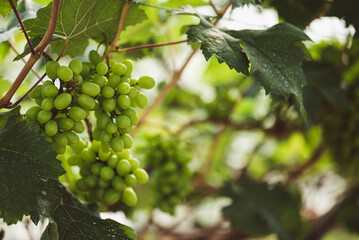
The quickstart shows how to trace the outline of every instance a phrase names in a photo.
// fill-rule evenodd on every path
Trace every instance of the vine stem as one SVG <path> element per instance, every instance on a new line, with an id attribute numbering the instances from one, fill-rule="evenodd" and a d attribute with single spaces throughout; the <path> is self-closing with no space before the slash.
<path id="1" fill-rule="evenodd" d="M 126 18 L 128 10 L 130 7 L 132 0 L 129 0 L 126 4 L 125 2 L 122 8 L 121 13 L 121 14 L 118 26 L 115 37 L 114 38 L 111 44 L 110 49 L 116 49 L 117 43 L 120 38 L 121 33 L 124 28 Z"/>
<path id="2" fill-rule="evenodd" d="M 189 42 L 186 40 L 183 40 L 179 41 L 163 43 L 151 44 L 144 45 L 133 47 L 126 48 L 122 49 L 118 49 L 117 52 L 121 53 L 125 53 L 141 49 L 150 48 L 166 46 L 180 44 L 180 43 L 184 43 Z"/>
<path id="3" fill-rule="evenodd" d="M 33 55 L 37 54 L 36 53 L 31 42 L 26 30 L 25 25 L 24 25 L 22 20 L 16 7 L 13 2 L 13 0 L 8 0 L 12 8 L 12 9 L 14 12 L 19 23 L 24 34 L 29 46 L 30 50 Z"/>
<path id="4" fill-rule="evenodd" d="M 53 0 L 50 19 L 48 27 L 46 32 L 40 43 L 35 47 L 35 54 L 31 54 L 30 58 L 27 61 L 25 65 L 20 72 L 17 77 L 8 91 L 0 100 L 0 109 L 5 107 L 9 105 L 11 99 L 30 71 L 34 65 L 38 60 L 41 56 L 44 50 L 50 42 L 52 37 L 55 30 L 57 19 L 57 15 L 58 13 L 60 0 Z"/>

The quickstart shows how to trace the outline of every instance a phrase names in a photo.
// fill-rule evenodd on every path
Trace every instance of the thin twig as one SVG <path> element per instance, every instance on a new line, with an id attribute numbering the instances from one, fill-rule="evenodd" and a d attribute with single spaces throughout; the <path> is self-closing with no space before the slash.
<path id="1" fill-rule="evenodd" d="M 29 46 L 30 50 L 33 55 L 37 54 L 36 53 L 31 42 L 26 30 L 25 25 L 24 25 L 22 20 L 20 16 L 18 11 L 17 11 L 16 7 L 13 2 L 12 0 L 8 0 L 14 12 L 19 23 L 24 34 Z"/>
<path id="2" fill-rule="evenodd" d="M 231 1 L 227 1 L 229 2 L 217 13 L 218 17 L 213 23 L 213 24 L 215 27 L 218 23 L 223 17 L 231 5 Z"/>
<path id="3" fill-rule="evenodd" d="M 116 49 L 116 48 L 118 41 L 120 38 L 121 33 L 124 28 L 126 18 L 129 7 L 130 8 L 132 0 L 129 0 L 128 3 L 124 3 L 121 12 L 121 14 L 118 26 L 115 37 L 114 38 L 111 44 L 110 50 L 111 49 Z"/>
<path id="4" fill-rule="evenodd" d="M 87 128 L 88 133 L 90 141 L 92 142 L 93 141 L 92 130 L 92 125 L 89 120 L 90 119 L 86 118 L 85 121 Z"/>
<path id="5" fill-rule="evenodd" d="M 150 44 L 144 45 L 133 47 L 132 47 L 121 49 L 115 50 L 121 53 L 125 53 L 141 49 L 150 48 L 166 46 L 178 44 L 187 42 L 187 40 L 180 40 L 182 41 L 170 42 L 166 43 L 162 43 Z"/>
<path id="6" fill-rule="evenodd" d="M 214 4 L 212 0 L 209 1 L 210 5 L 217 15 L 220 15 L 220 13 L 216 6 Z"/>

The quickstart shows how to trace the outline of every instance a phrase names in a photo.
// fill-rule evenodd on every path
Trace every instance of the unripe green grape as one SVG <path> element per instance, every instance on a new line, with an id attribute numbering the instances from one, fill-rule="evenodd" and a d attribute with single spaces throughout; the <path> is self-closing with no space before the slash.
<path id="1" fill-rule="evenodd" d="M 137 85 L 138 81 L 137 79 L 133 78 L 131 78 L 130 81 L 130 85 L 136 87 L 134 88 L 138 88 L 139 87 L 134 85 Z"/>
<path id="2" fill-rule="evenodd" d="M 114 176 L 114 177 L 111 182 L 112 184 L 113 189 L 119 192 L 122 192 L 126 187 L 126 185 L 122 177 L 118 176 Z"/>
<path id="3" fill-rule="evenodd" d="M 128 159 L 130 156 L 130 152 L 126 149 L 122 150 L 121 152 L 117 153 L 116 154 L 119 159 Z"/>
<path id="4" fill-rule="evenodd" d="M 123 134 L 121 137 L 121 138 L 124 143 L 124 148 L 126 148 L 127 149 L 132 147 L 133 143 L 133 138 L 128 134 Z"/>
<path id="5" fill-rule="evenodd" d="M 116 74 L 112 74 L 108 79 L 108 86 L 110 86 L 114 88 L 117 87 L 121 80 L 121 77 L 120 76 Z"/>
<path id="6" fill-rule="evenodd" d="M 155 83 L 155 81 L 152 77 L 148 76 L 143 76 L 138 79 L 138 83 L 139 87 L 146 89 L 150 89 L 154 87 Z"/>
<path id="7" fill-rule="evenodd" d="M 104 180 L 108 181 L 112 180 L 115 174 L 114 170 L 110 167 L 108 166 L 106 166 L 102 168 L 100 172 L 100 177 Z"/>
<path id="8" fill-rule="evenodd" d="M 140 167 L 140 162 L 135 158 L 132 157 L 127 160 L 130 162 L 131 166 L 131 170 L 132 172 Z"/>
<path id="9" fill-rule="evenodd" d="M 103 200 L 106 205 L 112 205 L 119 201 L 121 198 L 121 193 L 116 191 L 112 189 L 108 189 L 103 196 Z"/>
<path id="10" fill-rule="evenodd" d="M 83 83 L 83 77 L 80 75 L 76 75 L 74 78 L 76 82 L 76 86 L 81 86 Z"/>
<path id="11" fill-rule="evenodd" d="M 112 151 L 105 152 L 100 148 L 98 152 L 99 159 L 102 161 L 107 161 L 110 157 L 112 153 L 110 152 Z"/>
<path id="12" fill-rule="evenodd" d="M 145 108 L 148 104 L 148 99 L 146 95 L 140 92 L 140 94 L 139 92 L 135 98 L 135 101 L 138 106 L 138 107 L 143 108 Z"/>
<path id="13" fill-rule="evenodd" d="M 132 187 L 136 186 L 137 182 L 137 180 L 135 176 L 136 175 L 131 174 L 127 174 L 125 177 L 125 182 L 126 186 L 131 187 Z"/>
<path id="14" fill-rule="evenodd" d="M 105 152 L 110 152 L 111 148 L 111 147 L 110 143 L 102 143 L 101 146 L 102 151 Z"/>
<path id="15" fill-rule="evenodd" d="M 126 65 L 121 63 L 117 63 L 113 65 L 111 69 L 112 71 L 113 72 L 118 75 L 124 75 L 126 73 L 127 69 Z"/>
<path id="16" fill-rule="evenodd" d="M 130 107 L 131 103 L 131 99 L 126 95 L 120 95 L 117 100 L 118 105 L 123 109 L 128 109 Z"/>
<path id="17" fill-rule="evenodd" d="M 53 147 L 53 148 L 57 153 L 58 154 L 64 154 L 66 151 L 66 146 L 58 145 L 54 144 Z"/>
<path id="18" fill-rule="evenodd" d="M 82 159 L 81 155 L 79 154 L 73 154 L 75 155 L 71 155 L 67 160 L 67 163 L 71 166 L 79 165 L 81 163 Z"/>
<path id="19" fill-rule="evenodd" d="M 100 135 L 102 131 L 100 128 L 96 127 L 95 127 L 92 133 L 92 136 L 94 140 L 100 141 Z"/>
<path id="20" fill-rule="evenodd" d="M 101 91 L 101 90 L 100 86 L 95 83 L 91 82 L 86 82 L 82 84 L 82 92 L 92 97 L 96 97 Z"/>
<path id="21" fill-rule="evenodd" d="M 122 129 L 122 131 L 124 134 L 128 134 L 132 133 L 132 132 L 134 128 L 134 126 L 132 126 Z"/>
<path id="22" fill-rule="evenodd" d="M 66 146 L 68 144 L 68 140 L 66 136 L 63 134 L 57 133 L 59 134 L 57 134 L 52 138 L 55 145 L 60 146 Z"/>
<path id="23" fill-rule="evenodd" d="M 78 135 L 71 131 L 64 131 L 63 134 L 67 137 L 68 141 L 68 144 L 72 146 L 72 145 L 76 145 L 79 141 L 80 140 L 78 136 Z"/>
<path id="24" fill-rule="evenodd" d="M 42 90 L 42 85 L 40 85 L 36 86 L 30 93 L 29 96 L 34 99 L 38 99 L 42 98 L 41 94 Z"/>
<path id="25" fill-rule="evenodd" d="M 81 61 L 77 59 L 73 59 L 69 64 L 69 68 L 74 72 L 72 73 L 79 74 L 80 74 L 82 70 L 83 66 Z"/>
<path id="26" fill-rule="evenodd" d="M 44 82 L 41 89 L 41 98 L 45 98 L 44 91 L 45 87 L 49 86 L 53 86 L 54 85 L 52 81 L 48 80 Z"/>
<path id="27" fill-rule="evenodd" d="M 77 133 L 81 133 L 84 132 L 85 128 L 85 127 L 81 121 L 75 121 L 72 130 Z"/>
<path id="28" fill-rule="evenodd" d="M 42 110 L 42 108 L 38 106 L 34 106 L 30 108 L 29 108 L 26 113 L 26 115 L 25 115 L 27 120 L 29 121 L 33 121 L 37 120 L 38 113 Z"/>
<path id="29" fill-rule="evenodd" d="M 41 112 L 40 110 L 37 116 L 37 120 L 38 120 L 40 124 L 44 124 L 51 120 L 52 116 L 52 112 L 50 111 L 41 110 Z"/>
<path id="30" fill-rule="evenodd" d="M 122 139 L 118 137 L 114 137 L 116 138 L 112 138 L 111 143 L 110 142 L 112 150 L 115 152 L 119 152 L 123 150 L 124 148 L 124 143 Z"/>
<path id="31" fill-rule="evenodd" d="M 118 155 L 111 155 L 107 162 L 108 166 L 114 169 L 115 169 L 119 160 L 117 156 Z"/>
<path id="32" fill-rule="evenodd" d="M 124 176 L 128 174 L 131 170 L 131 165 L 129 161 L 125 159 L 121 159 L 117 164 L 116 168 L 116 172 L 121 176 Z"/>
<path id="33" fill-rule="evenodd" d="M 58 95 L 59 91 L 57 87 L 53 85 L 47 85 L 49 86 L 45 86 L 43 90 L 44 96 L 44 97 L 49 98 L 56 97 Z"/>
<path id="34" fill-rule="evenodd" d="M 110 66 L 112 66 L 118 62 L 114 59 L 110 59 Z"/>
<path id="35" fill-rule="evenodd" d="M 91 110 L 95 109 L 96 105 L 96 104 L 95 100 L 91 97 L 85 94 L 80 94 L 80 95 L 77 99 L 78 104 L 83 108 L 87 110 Z"/>
<path id="36" fill-rule="evenodd" d="M 86 181 L 82 178 L 78 180 L 77 179 L 76 186 L 76 187 L 79 191 L 86 192 L 90 190 L 90 187 L 87 185 Z"/>
<path id="37" fill-rule="evenodd" d="M 115 92 L 115 90 L 110 86 L 107 86 L 103 87 L 103 88 L 101 92 L 102 96 L 106 98 L 112 98 L 114 96 Z"/>
<path id="38" fill-rule="evenodd" d="M 108 71 L 108 67 L 106 63 L 102 62 L 98 63 L 96 66 L 96 70 L 99 75 L 105 75 Z"/>
<path id="39" fill-rule="evenodd" d="M 109 98 L 111 99 L 105 99 L 102 104 L 103 110 L 108 111 L 106 112 L 111 112 L 115 110 L 116 108 L 116 100 L 113 98 Z"/>
<path id="40" fill-rule="evenodd" d="M 122 200 L 125 204 L 129 206 L 133 206 L 136 205 L 137 201 L 137 196 L 133 189 L 131 188 L 127 188 L 123 191 L 122 196 Z"/>
<path id="41" fill-rule="evenodd" d="M 45 98 L 41 103 L 41 108 L 46 111 L 51 111 L 51 110 L 54 106 L 54 99 L 52 98 Z"/>
<path id="42" fill-rule="evenodd" d="M 57 71 L 60 66 L 61 65 L 57 62 L 55 61 L 51 61 L 46 64 L 46 72 L 47 76 L 51 79 L 54 80 L 58 77 L 57 72 Z"/>
<path id="43" fill-rule="evenodd" d="M 136 102 L 134 101 L 136 100 L 132 100 L 131 103 L 130 107 L 133 108 L 137 108 L 138 106 Z"/>
<path id="44" fill-rule="evenodd" d="M 140 184 L 144 184 L 148 182 L 149 178 L 148 174 L 144 169 L 138 168 L 134 170 L 133 173 L 136 178 L 137 182 Z"/>
<path id="45" fill-rule="evenodd" d="M 44 99 L 41 98 L 39 99 L 35 99 L 35 103 L 39 106 L 41 106 L 42 100 Z"/>
<path id="46" fill-rule="evenodd" d="M 56 122 L 53 120 L 48 121 L 45 125 L 45 131 L 48 136 L 52 136 L 56 135 L 58 131 L 58 127 Z"/>
<path id="47" fill-rule="evenodd" d="M 117 125 L 115 123 L 111 122 L 108 124 L 107 123 L 106 130 L 107 132 L 111 134 L 115 134 L 113 133 L 117 132 Z"/>
<path id="48" fill-rule="evenodd" d="M 104 143 L 109 143 L 112 139 L 112 134 L 110 134 L 104 130 L 103 129 L 100 135 L 100 141 Z"/>
<path id="49" fill-rule="evenodd" d="M 107 190 L 100 187 L 98 188 L 97 188 L 91 191 L 89 195 L 89 198 L 92 197 L 90 198 L 94 200 L 92 201 L 102 201 L 104 195 L 106 191 Z"/>
<path id="50" fill-rule="evenodd" d="M 83 66 L 82 70 L 80 74 L 84 77 L 88 76 L 90 73 L 90 68 L 88 64 L 84 63 Z"/>
<path id="51" fill-rule="evenodd" d="M 74 125 L 74 121 L 72 119 L 68 118 L 60 118 L 58 121 L 58 123 L 59 129 L 67 131 L 67 130 L 71 130 L 72 129 Z"/>
<path id="52" fill-rule="evenodd" d="M 74 152 L 80 154 L 85 147 L 86 147 L 86 143 L 80 140 L 77 145 L 71 146 L 71 147 Z"/>
<path id="53" fill-rule="evenodd" d="M 68 113 L 71 119 L 72 119 L 76 121 L 80 121 L 84 119 L 85 119 L 86 115 L 86 114 L 85 110 L 79 107 L 74 106 L 76 107 L 71 107 L 68 111 Z"/>
<path id="54" fill-rule="evenodd" d="M 131 74 L 133 70 L 134 64 L 130 59 L 127 59 L 123 61 L 123 64 L 126 65 L 127 69 L 126 73 L 124 74 L 127 76 L 131 76 Z"/>
<path id="55" fill-rule="evenodd" d="M 98 178 L 98 180 L 97 185 L 102 188 L 108 188 L 111 184 L 111 182 L 109 181 L 107 181 L 101 178 Z"/>
<path id="56" fill-rule="evenodd" d="M 117 93 L 124 95 L 129 93 L 131 89 L 131 86 L 127 83 L 123 82 L 119 84 L 118 83 L 117 89 Z"/>
<path id="57" fill-rule="evenodd" d="M 131 126 L 131 121 L 129 117 L 125 115 L 121 115 L 116 118 L 116 123 L 119 128 L 126 128 L 130 126 Z"/>
<path id="58" fill-rule="evenodd" d="M 97 120 L 97 126 L 101 129 L 106 129 L 107 124 L 109 124 L 111 120 L 110 121 L 110 117 L 107 114 L 103 113 L 102 113 L 98 115 Z"/>
<path id="59" fill-rule="evenodd" d="M 97 185 L 98 179 L 95 175 L 89 175 L 90 176 L 86 176 L 84 179 L 86 183 L 90 188 L 94 188 Z"/>
<path id="60" fill-rule="evenodd" d="M 136 88 L 131 88 L 130 92 L 127 94 L 130 98 L 132 100 L 136 98 L 134 97 L 136 97 L 138 93 Z"/>
<path id="61" fill-rule="evenodd" d="M 105 165 L 101 163 L 97 162 L 92 165 L 90 170 L 93 175 L 99 176 L 100 174 L 101 169 L 104 167 L 105 167 Z"/>
<path id="62" fill-rule="evenodd" d="M 96 74 L 94 77 L 94 81 L 93 79 L 94 83 L 98 84 L 102 89 L 105 85 L 106 83 L 106 78 L 107 77 L 103 76 Z"/>
<path id="63" fill-rule="evenodd" d="M 71 81 L 73 77 L 73 73 L 72 70 L 68 67 L 64 66 L 60 66 L 57 70 L 57 74 L 60 79 L 65 82 Z"/>
<path id="64" fill-rule="evenodd" d="M 96 65 L 101 62 L 101 56 L 96 52 L 98 51 L 92 50 L 89 53 L 89 59 L 92 64 Z"/>
<path id="65" fill-rule="evenodd" d="M 72 100 L 72 96 L 68 93 L 61 93 L 55 98 L 54 103 L 54 107 L 59 110 L 63 110 L 64 109 L 70 105 Z"/>
<path id="66" fill-rule="evenodd" d="M 83 159 L 83 160 L 89 163 L 95 162 L 96 160 L 96 155 L 94 151 L 93 151 L 89 148 L 85 148 L 81 151 L 81 155 Z"/>
<path id="67" fill-rule="evenodd" d="M 127 76 L 122 76 L 121 79 L 120 83 L 126 83 L 130 84 L 130 78 Z"/>
<path id="68" fill-rule="evenodd" d="M 101 142 L 99 141 L 93 140 L 95 141 L 92 141 L 90 149 L 94 151 L 95 152 L 99 152 L 99 151 L 101 147 Z"/>

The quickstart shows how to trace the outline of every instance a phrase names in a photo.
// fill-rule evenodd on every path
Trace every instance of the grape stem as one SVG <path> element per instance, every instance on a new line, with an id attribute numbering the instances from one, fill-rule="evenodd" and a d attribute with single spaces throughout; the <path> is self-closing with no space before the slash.
<path id="1" fill-rule="evenodd" d="M 186 43 L 188 41 L 186 40 L 182 40 L 180 41 L 170 42 L 164 43 L 150 44 L 138 46 L 132 47 L 122 49 L 118 49 L 114 52 L 125 53 L 137 50 L 149 48 L 160 47 L 165 46 L 174 45 L 182 43 Z"/>
<path id="2" fill-rule="evenodd" d="M 86 118 L 85 121 L 87 128 L 88 133 L 90 141 L 92 142 L 93 141 L 92 132 L 92 125 L 89 120 L 90 119 Z"/>
<path id="3" fill-rule="evenodd" d="M 31 54 L 31 55 L 25 65 L 20 72 L 10 88 L 4 96 L 0 100 L 0 108 L 9 108 L 10 103 L 11 99 L 30 71 L 34 65 L 38 60 L 41 56 L 44 50 L 50 42 L 56 27 L 57 18 L 59 7 L 60 0 L 53 0 L 50 19 L 48 27 L 46 32 L 40 43 L 34 48 L 35 54 Z"/>
<path id="4" fill-rule="evenodd" d="M 128 10 L 130 7 L 132 0 L 127 1 L 129 2 L 124 3 L 122 7 L 121 14 L 118 26 L 115 37 L 114 38 L 111 44 L 110 49 L 116 49 L 117 43 L 120 38 L 121 33 L 124 28 L 126 18 Z"/>

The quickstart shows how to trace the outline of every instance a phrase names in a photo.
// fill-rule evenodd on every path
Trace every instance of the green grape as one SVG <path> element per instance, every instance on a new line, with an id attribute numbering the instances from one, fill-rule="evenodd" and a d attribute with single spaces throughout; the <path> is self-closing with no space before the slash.
<path id="1" fill-rule="evenodd" d="M 136 178 L 137 182 L 140 184 L 144 184 L 148 182 L 149 178 L 148 174 L 147 173 L 144 169 L 142 169 L 138 168 L 134 170 L 133 173 Z"/>
<path id="2" fill-rule="evenodd" d="M 90 187 L 87 185 L 85 180 L 83 179 L 79 179 L 78 181 L 77 179 L 76 186 L 76 187 L 79 191 L 86 192 L 90 190 Z"/>
<path id="3" fill-rule="evenodd" d="M 91 82 L 86 82 L 82 84 L 82 92 L 92 97 L 96 97 L 101 91 L 101 90 L 100 86 L 95 83 Z"/>
<path id="4" fill-rule="evenodd" d="M 94 140 L 100 141 L 100 135 L 102 131 L 100 128 L 96 127 L 95 127 L 92 133 L 92 136 Z"/>
<path id="5" fill-rule="evenodd" d="M 112 139 L 112 134 L 110 134 L 104 130 L 103 130 L 100 135 L 100 141 L 104 143 L 109 143 Z"/>
<path id="6" fill-rule="evenodd" d="M 102 143 L 101 146 L 102 151 L 105 152 L 109 152 L 111 150 L 111 146 L 110 143 Z"/>
<path id="7" fill-rule="evenodd" d="M 134 85 L 137 85 L 138 81 L 137 79 L 133 78 L 131 78 L 130 81 L 130 85 L 135 86 L 137 88 L 139 87 Z"/>
<path id="8" fill-rule="evenodd" d="M 119 159 L 128 159 L 130 156 L 130 152 L 126 149 L 124 149 L 124 150 L 116 154 Z"/>
<path id="9" fill-rule="evenodd" d="M 136 88 L 131 88 L 130 92 L 127 94 L 130 98 L 132 100 L 136 98 L 134 97 L 136 97 L 138 93 Z"/>
<path id="10" fill-rule="evenodd" d="M 76 75 L 74 78 L 76 82 L 76 86 L 81 86 L 83 83 L 83 79 L 81 75 Z"/>
<path id="11" fill-rule="evenodd" d="M 143 108 L 145 108 L 148 104 L 148 99 L 146 95 L 142 93 L 138 93 L 136 97 L 135 96 L 135 101 L 138 106 L 138 107 Z"/>
<path id="12" fill-rule="evenodd" d="M 80 94 L 80 95 L 77 99 L 78 104 L 83 108 L 87 110 L 91 110 L 95 109 L 96 104 L 95 100 L 91 97 L 85 94 Z"/>
<path id="13" fill-rule="evenodd" d="M 138 79 L 138 83 L 139 87 L 146 89 L 150 89 L 154 87 L 155 83 L 155 81 L 152 77 L 148 76 L 143 76 Z"/>
<path id="14" fill-rule="evenodd" d="M 112 123 L 107 124 L 106 129 L 107 132 L 111 134 L 115 134 L 113 133 L 117 132 L 117 125 L 115 123 L 111 122 Z"/>
<path id="15" fill-rule="evenodd" d="M 84 63 L 83 66 L 82 70 L 80 74 L 85 77 L 89 75 L 90 73 L 90 68 L 88 64 Z"/>
<path id="16" fill-rule="evenodd" d="M 116 106 L 116 100 L 112 98 L 108 99 L 105 99 L 102 104 L 103 110 L 108 111 L 106 112 L 111 112 L 115 110 Z"/>
<path id="17" fill-rule="evenodd" d="M 67 130 L 71 130 L 72 129 L 74 125 L 74 121 L 72 119 L 68 118 L 60 118 L 58 121 L 58 123 L 59 129 L 67 131 Z"/>
<path id="18" fill-rule="evenodd" d="M 112 183 L 101 178 L 99 178 L 97 183 L 99 187 L 104 188 L 108 188 L 111 184 Z"/>
<path id="19" fill-rule="evenodd" d="M 112 74 L 108 79 L 108 86 L 110 86 L 114 88 L 117 87 L 121 80 L 121 77 L 120 76 L 116 74 Z"/>
<path id="20" fill-rule="evenodd" d="M 81 61 L 77 59 L 74 59 L 70 62 L 69 67 L 73 72 L 73 73 L 78 74 L 80 74 L 83 68 L 82 62 Z"/>
<path id="21" fill-rule="evenodd" d="M 68 141 L 68 144 L 72 146 L 72 145 L 76 145 L 79 141 L 80 140 L 78 136 L 78 135 L 71 131 L 64 131 L 63 134 L 67 137 Z"/>
<path id="22" fill-rule="evenodd" d="M 66 146 L 63 146 L 54 144 L 53 146 L 54 150 L 58 153 L 56 154 L 64 154 L 66 151 Z"/>
<path id="23" fill-rule="evenodd" d="M 52 112 L 50 111 L 41 110 L 41 112 L 40 110 L 37 116 L 37 119 L 40 124 L 44 124 L 51 120 L 52 116 Z"/>
<path id="24" fill-rule="evenodd" d="M 80 140 L 81 141 L 77 142 L 79 143 L 71 147 L 74 152 L 80 154 L 85 147 L 86 147 L 86 143 Z"/>
<path id="25" fill-rule="evenodd" d="M 132 133 L 132 132 L 134 128 L 135 127 L 131 126 L 130 127 L 122 129 L 122 131 L 124 134 L 128 134 Z"/>
<path id="26" fill-rule="evenodd" d="M 101 147 L 98 152 L 99 159 L 102 161 L 107 161 L 110 157 L 112 153 L 110 152 L 112 151 L 104 152 Z"/>
<path id="27" fill-rule="evenodd" d="M 131 170 L 132 172 L 140 167 L 140 163 L 136 158 L 132 158 L 132 157 L 127 160 L 129 161 L 131 166 Z M 137 177 L 136 174 L 135 176 Z"/>
<path id="28" fill-rule="evenodd" d="M 47 75 L 50 79 L 55 80 L 58 76 L 57 71 L 60 66 L 61 65 L 57 62 L 55 61 L 51 61 L 46 64 L 46 73 Z"/>
<path id="29" fill-rule="evenodd" d="M 40 98 L 42 99 L 35 99 L 35 103 L 40 106 L 41 106 L 42 100 L 44 99 Z"/>
<path id="30" fill-rule="evenodd" d="M 86 114 L 85 110 L 79 107 L 74 106 L 76 107 L 71 107 L 68 111 L 68 113 L 71 119 L 72 119 L 76 121 L 80 121 L 84 119 L 85 119 L 86 115 Z"/>
<path id="31" fill-rule="evenodd" d="M 52 98 L 45 98 L 41 103 L 41 108 L 46 111 L 51 111 L 54 106 L 54 99 Z"/>
<path id="32" fill-rule="evenodd" d="M 55 98 L 54 103 L 54 107 L 59 110 L 62 110 L 69 106 L 71 104 L 72 98 L 70 94 L 68 93 L 61 93 Z"/>
<path id="33" fill-rule="evenodd" d="M 65 82 L 71 81 L 73 77 L 73 73 L 71 69 L 69 67 L 63 66 L 59 66 L 57 70 L 57 74 L 60 79 Z"/>
<path id="34" fill-rule="evenodd" d="M 34 107 L 29 108 L 26 113 L 25 115 L 27 120 L 29 121 L 33 121 L 37 120 L 38 113 L 42 110 L 41 107 L 37 106 L 32 106 Z"/>
<path id="35" fill-rule="evenodd" d="M 131 126 L 131 121 L 129 117 L 125 115 L 121 115 L 117 117 L 116 120 L 117 126 L 120 128 L 126 128 L 130 126 Z"/>
<path id="36" fill-rule="evenodd" d="M 91 173 L 88 168 L 88 166 L 85 162 L 81 162 L 79 166 L 80 168 L 80 172 L 79 172 L 82 177 L 90 176 L 91 174 Z"/>
<path id="37" fill-rule="evenodd" d="M 98 51 L 92 50 L 89 53 L 89 59 L 92 64 L 96 65 L 101 62 L 101 56 L 96 52 Z"/>
<path id="38" fill-rule="evenodd" d="M 108 189 L 103 196 L 103 200 L 106 205 L 112 205 L 119 201 L 121 198 L 121 193 L 116 191 L 112 189 Z"/>
<path id="39" fill-rule="evenodd" d="M 102 168 L 100 172 L 100 177 L 104 180 L 108 181 L 112 180 L 115 174 L 114 170 L 110 167 L 106 166 Z"/>
<path id="40" fill-rule="evenodd" d="M 99 176 L 100 174 L 101 169 L 104 167 L 104 164 L 97 162 L 95 163 L 91 166 L 91 173 L 94 175 Z"/>
<path id="41" fill-rule="evenodd" d="M 123 64 L 126 65 L 127 69 L 126 73 L 124 74 L 127 76 L 131 76 L 131 74 L 133 70 L 134 64 L 131 60 L 127 59 L 123 61 Z"/>
<path id="42" fill-rule="evenodd" d="M 112 71 L 113 72 L 118 75 L 124 75 L 126 73 L 127 69 L 126 65 L 121 63 L 117 63 L 113 65 L 111 69 Z"/>
<path id="43" fill-rule="evenodd" d="M 107 162 L 108 166 L 114 169 L 115 169 L 119 160 L 117 156 L 118 155 L 111 155 Z"/>
<path id="44" fill-rule="evenodd" d="M 125 159 L 121 159 L 117 164 L 116 168 L 116 172 L 121 176 L 124 176 L 128 174 L 131 170 L 131 165 L 129 161 Z"/>
<path id="45" fill-rule="evenodd" d="M 100 88 L 103 88 L 106 84 L 106 78 L 107 77 L 103 76 L 96 74 L 94 77 L 94 78 L 93 82 L 100 86 Z"/>
<path id="46" fill-rule="evenodd" d="M 90 188 L 94 188 L 97 184 L 98 180 L 97 176 L 93 175 L 89 175 L 84 178 L 84 179 L 86 183 Z"/>
<path id="47" fill-rule="evenodd" d="M 124 147 L 124 143 L 122 139 L 118 137 L 114 137 L 113 139 L 112 137 L 111 143 L 111 147 L 114 152 L 120 152 L 122 151 Z"/>
<path id="48" fill-rule="evenodd" d="M 57 87 L 53 85 L 47 85 L 49 86 L 45 86 L 43 90 L 44 94 L 45 97 L 49 98 L 56 97 L 58 95 L 59 91 Z"/>
<path id="49" fill-rule="evenodd" d="M 127 149 L 132 147 L 133 143 L 133 138 L 128 134 L 123 134 L 121 137 L 121 138 L 124 143 L 124 148 L 128 148 Z"/>
<path id="50" fill-rule="evenodd" d="M 124 82 L 123 82 L 119 84 L 118 83 L 117 89 L 117 93 L 124 95 L 129 93 L 131 91 L 131 87 L 128 83 Z"/>
<path id="51" fill-rule="evenodd" d="M 129 206 L 133 206 L 136 205 L 137 201 L 137 196 L 133 189 L 131 188 L 126 188 L 123 192 L 122 196 L 122 200 L 125 204 Z"/>
<path id="52" fill-rule="evenodd" d="M 72 130 L 77 133 L 81 133 L 84 132 L 85 128 L 85 127 L 81 121 L 75 121 Z"/>
<path id="53" fill-rule="evenodd" d="M 58 127 L 56 122 L 53 120 L 48 121 L 45 125 L 45 131 L 48 136 L 52 136 L 56 135 L 58 131 Z"/>
<path id="54" fill-rule="evenodd" d="M 101 92 L 102 96 L 106 98 L 112 98 L 114 96 L 115 92 L 115 90 L 110 86 L 107 86 L 103 87 L 103 88 Z"/>
<path id="55" fill-rule="evenodd" d="M 69 156 L 68 160 L 67 158 L 67 163 L 71 166 L 79 165 L 81 163 L 82 159 L 81 155 L 80 154 L 77 154 Z"/>
<path id="56" fill-rule="evenodd" d="M 97 64 L 96 69 L 96 70 L 99 75 L 103 75 L 107 74 L 108 70 L 108 67 L 106 63 L 102 62 L 101 62 Z"/>
<path id="57" fill-rule="evenodd" d="M 42 97 L 41 93 L 42 91 L 42 85 L 40 85 L 36 86 L 30 93 L 29 96 L 34 99 L 41 99 Z"/>
<path id="58" fill-rule="evenodd" d="M 136 186 L 137 182 L 136 176 L 132 174 L 129 174 L 125 176 L 125 183 L 127 187 L 132 187 Z"/>
<path id="59" fill-rule="evenodd" d="M 81 155 L 83 159 L 83 160 L 89 163 L 95 162 L 96 160 L 96 155 L 94 151 L 93 151 L 89 148 L 85 148 L 81 151 Z"/>
<path id="60" fill-rule="evenodd" d="M 55 137 L 54 135 L 52 139 L 55 145 L 60 146 L 66 146 L 68 144 L 68 140 L 66 136 L 63 134 L 58 133 L 57 135 L 56 133 Z"/>
<path id="61" fill-rule="evenodd" d="M 102 113 L 98 115 L 97 120 L 97 126 L 101 129 L 106 129 L 107 123 L 108 125 L 111 121 L 110 118 L 107 114 L 103 113 Z"/>
<path id="62" fill-rule="evenodd" d="M 131 99 L 126 95 L 120 95 L 117 100 L 119 106 L 123 109 L 128 109 L 130 107 L 131 103 Z"/>
<path id="63" fill-rule="evenodd" d="M 41 98 L 45 98 L 44 91 L 45 87 L 50 86 L 54 86 L 52 81 L 47 80 L 47 81 L 44 82 L 41 89 Z"/>
<path id="64" fill-rule="evenodd" d="M 94 141 L 96 140 L 92 141 L 92 143 L 90 149 L 94 151 L 95 152 L 99 152 L 99 151 L 101 147 L 101 142 L 99 141 Z"/>
<path id="65" fill-rule="evenodd" d="M 112 182 L 112 185 L 113 189 L 114 189 L 119 192 L 122 192 L 126 187 L 126 185 L 122 177 L 118 176 L 114 176 L 114 179 L 113 177 L 111 184 Z"/>

